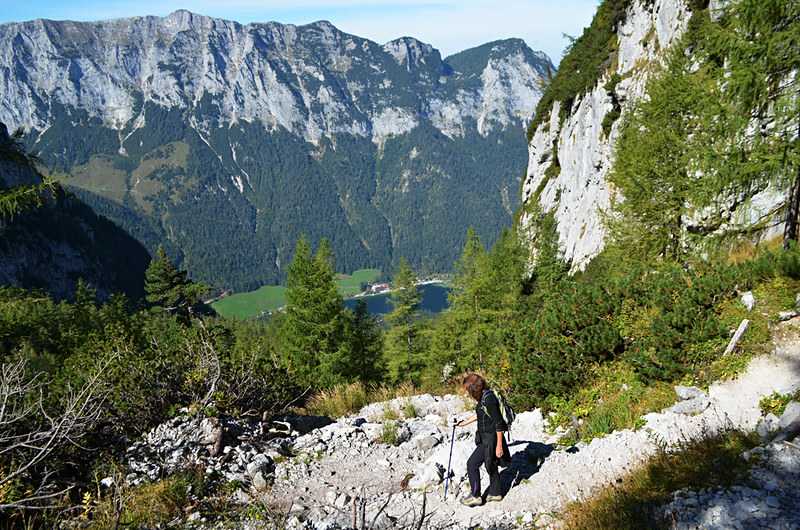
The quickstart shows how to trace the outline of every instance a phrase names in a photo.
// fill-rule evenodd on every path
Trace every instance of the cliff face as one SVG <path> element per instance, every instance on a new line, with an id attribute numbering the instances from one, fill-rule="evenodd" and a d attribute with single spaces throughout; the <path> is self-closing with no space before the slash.
<path id="1" fill-rule="evenodd" d="M 622 116 L 638 100 L 647 99 L 647 82 L 652 73 L 661 63 L 667 50 L 676 43 L 686 30 L 691 14 L 686 0 L 634 0 L 628 9 L 626 19 L 617 28 L 618 52 L 612 63 L 593 89 L 576 97 L 562 123 L 559 117 L 562 103 L 556 102 L 546 120 L 535 130 L 528 147 L 529 161 L 522 188 L 523 208 L 519 226 L 530 230 L 537 212 L 553 213 L 558 223 L 559 240 L 565 259 L 572 263 L 573 270 L 580 270 L 603 249 L 606 232 L 602 222 L 602 213 L 607 212 L 612 200 L 621 199 L 607 178 L 614 161 L 614 144 L 619 135 L 622 120 L 618 119 L 604 132 L 603 120 L 618 102 Z M 684 220 L 685 229 L 703 233 L 722 232 L 756 225 L 760 227 L 759 237 L 771 237 L 781 231 L 782 218 L 775 213 L 786 199 L 786 191 L 769 188 L 752 190 L 750 196 L 720 197 L 719 211 L 713 216 L 698 210 Z M 557 176 L 548 177 L 547 171 L 556 156 L 561 170 Z M 605 86 L 614 76 L 619 76 L 615 89 L 610 92 Z M 720 2 L 712 2 L 709 7 L 713 11 Z"/>
<path id="2" fill-rule="evenodd" d="M 165 108 L 199 107 L 206 98 L 214 103 L 215 116 L 200 112 L 191 125 L 203 129 L 240 120 L 259 121 L 267 128 L 279 126 L 310 141 L 341 132 L 378 138 L 411 130 L 420 120 L 429 120 L 449 135 L 458 135 L 467 116 L 488 127 L 490 121 L 506 126 L 512 118 L 530 117 L 541 93 L 538 81 L 550 61 L 544 54 L 529 51 L 520 41 L 505 41 L 489 48 L 481 71 L 449 68 L 433 47 L 408 37 L 382 45 L 341 32 L 325 21 L 299 27 L 275 23 L 246 25 L 178 11 L 165 18 L 147 17 L 87 23 L 40 20 L 0 25 L 0 56 L 9 67 L 0 72 L 0 80 L 6 88 L 0 103 L 0 110 L 10 128 L 43 131 L 53 123 L 49 109 L 54 103 L 83 109 L 115 130 L 143 126 L 148 117 L 140 113 L 141 101 L 152 101 Z"/>
<path id="3" fill-rule="evenodd" d="M 449 270 L 459 253 L 470 225 L 491 242 L 519 206 L 518 188 L 526 157 L 524 131 L 542 93 L 542 78 L 551 66 L 549 59 L 517 39 L 493 42 L 443 59 L 435 48 L 409 37 L 382 45 L 341 32 L 325 21 L 299 27 L 274 23 L 241 25 L 179 11 L 165 18 L 151 17 L 84 23 L 40 20 L 0 25 L 0 116 L 12 128 L 24 128 L 31 148 L 47 165 L 74 175 L 67 184 L 96 210 L 120 224 L 153 252 L 160 242 L 166 244 L 173 259 L 195 279 L 224 288 L 243 290 L 280 281 L 301 232 L 315 247 L 324 236 L 330 240 L 341 272 L 372 266 L 388 272 L 402 255 L 419 273 Z"/>

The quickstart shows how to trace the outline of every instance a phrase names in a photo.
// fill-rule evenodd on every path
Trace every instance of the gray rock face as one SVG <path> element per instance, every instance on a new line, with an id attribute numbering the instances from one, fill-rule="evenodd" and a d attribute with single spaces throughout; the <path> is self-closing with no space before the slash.
<path id="1" fill-rule="evenodd" d="M 706 392 L 698 388 L 693 386 L 689 387 L 680 385 L 674 387 L 676 393 L 678 397 L 682 400 L 687 400 L 704 397 L 708 397 Z"/>
<path id="2" fill-rule="evenodd" d="M 523 203 L 537 202 L 542 212 L 553 212 L 558 223 L 559 240 L 566 260 L 571 261 L 574 270 L 581 270 L 604 247 L 606 234 L 599 212 L 607 211 L 616 197 L 607 177 L 613 161 L 613 148 L 619 133 L 622 120 L 616 120 L 607 136 L 602 125 L 607 112 L 613 108 L 612 98 L 603 87 L 615 73 L 622 77 L 615 91 L 623 113 L 636 101 L 646 98 L 645 87 L 650 74 L 663 59 L 663 53 L 682 36 L 691 17 L 687 0 L 658 0 L 646 2 L 639 0 L 630 3 L 625 20 L 617 30 L 619 49 L 615 69 L 608 70 L 588 93 L 579 95 L 568 109 L 562 109 L 563 102 L 556 102 L 547 117 L 534 133 L 529 145 L 529 160 L 527 173 L 522 185 Z M 781 220 L 773 214 L 784 201 L 788 190 L 766 189 L 753 191 L 747 208 L 740 207 L 745 197 L 733 197 L 719 201 L 728 224 L 708 230 L 759 225 L 765 238 L 780 233 Z M 688 230 L 706 230 L 703 211 L 684 220 Z M 561 169 L 558 176 L 550 178 L 546 171 L 556 155 Z M 522 215 L 522 227 L 534 221 L 532 214 L 526 213 Z M 559 117 L 561 110 L 566 110 L 566 118 L 562 123 Z"/>
<path id="3" fill-rule="evenodd" d="M 704 411 L 710 406 L 711 402 L 707 397 L 699 397 L 695 398 L 689 399 L 677 403 L 665 410 L 671 412 L 677 414 L 696 414 Z"/>
<path id="4" fill-rule="evenodd" d="M 783 413 L 780 418 L 779 423 L 779 427 L 784 428 L 800 418 L 800 402 L 793 401 L 788 403 Z"/>
<path id="5" fill-rule="evenodd" d="M 271 129 L 278 125 L 312 142 L 340 132 L 381 139 L 416 127 L 422 121 L 428 121 L 448 136 L 462 136 L 466 118 L 474 118 L 481 130 L 519 125 L 532 116 L 542 91 L 539 82 L 550 61 L 544 54 L 520 48 L 509 54 L 492 54 L 483 72 L 445 72 L 437 49 L 406 36 L 383 46 L 339 31 L 326 21 L 298 27 L 273 23 L 240 25 L 234 22 L 177 11 L 166 17 L 142 17 L 95 22 L 60 22 L 45 20 L 0 25 L 0 58 L 7 67 L 0 72 L 0 83 L 5 87 L 0 103 L 0 113 L 11 128 L 46 130 L 49 125 L 49 108 L 55 104 L 83 109 L 117 131 L 148 119 L 139 113 L 137 98 L 168 108 L 198 106 L 209 96 L 217 103 L 218 122 L 256 121 Z M 207 130 L 209 116 L 198 115 L 195 127 Z"/>

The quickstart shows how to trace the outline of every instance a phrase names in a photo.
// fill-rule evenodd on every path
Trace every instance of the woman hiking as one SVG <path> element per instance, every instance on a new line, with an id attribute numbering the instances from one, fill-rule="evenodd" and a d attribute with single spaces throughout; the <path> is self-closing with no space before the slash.
<path id="1" fill-rule="evenodd" d="M 510 453 L 503 433 L 507 428 L 500 411 L 498 398 L 481 376 L 471 373 L 466 376 L 462 384 L 463 388 L 475 399 L 477 403 L 475 411 L 468 419 L 457 422 L 455 426 L 464 426 L 477 421 L 476 443 L 477 447 L 467 461 L 467 469 L 471 490 L 471 494 L 460 501 L 463 505 L 472 506 L 479 506 L 485 503 L 481 493 L 480 476 L 480 467 L 483 463 L 489 476 L 489 488 L 486 498 L 487 502 L 503 500 L 498 465 L 505 467 L 510 463 Z"/>

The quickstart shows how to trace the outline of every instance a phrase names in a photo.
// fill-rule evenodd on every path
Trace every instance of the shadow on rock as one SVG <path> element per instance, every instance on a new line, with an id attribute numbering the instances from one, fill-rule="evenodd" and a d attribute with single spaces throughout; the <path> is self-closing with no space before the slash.
<path id="1" fill-rule="evenodd" d="M 533 476 L 541 467 L 544 461 L 554 451 L 554 446 L 550 444 L 545 444 L 540 442 L 522 441 L 515 441 L 508 446 L 515 449 L 512 453 L 511 463 L 506 469 L 501 471 L 501 482 L 503 490 L 507 492 L 510 488 L 514 487 Z"/>

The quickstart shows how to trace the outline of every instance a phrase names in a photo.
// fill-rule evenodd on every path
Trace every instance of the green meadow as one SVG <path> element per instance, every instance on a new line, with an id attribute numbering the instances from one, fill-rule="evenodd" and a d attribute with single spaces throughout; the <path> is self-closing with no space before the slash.
<path id="1" fill-rule="evenodd" d="M 340 292 L 345 296 L 350 296 L 355 295 L 361 292 L 361 282 L 374 282 L 380 273 L 380 270 L 376 269 L 361 269 L 356 271 L 351 275 L 341 275 L 337 280 Z"/>
<path id="2" fill-rule="evenodd" d="M 285 286 L 264 286 L 255 291 L 235 294 L 216 301 L 211 304 L 217 313 L 223 316 L 244 319 L 256 316 L 265 311 L 270 311 L 285 305 Z M 340 292 L 345 296 L 349 296 L 357 294 L 361 291 L 360 287 L 362 282 L 373 282 L 378 276 L 380 271 L 376 269 L 362 269 L 356 271 L 351 275 L 341 275 L 337 280 Z"/>

